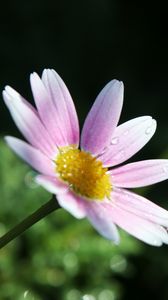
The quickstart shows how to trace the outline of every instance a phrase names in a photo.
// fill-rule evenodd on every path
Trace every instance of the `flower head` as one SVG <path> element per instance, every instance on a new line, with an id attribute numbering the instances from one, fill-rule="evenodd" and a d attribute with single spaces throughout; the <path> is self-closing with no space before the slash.
<path id="1" fill-rule="evenodd" d="M 149 116 L 138 117 L 117 126 L 123 103 L 123 83 L 114 79 L 106 85 L 97 97 L 87 117 L 83 127 L 80 140 L 78 119 L 74 105 L 68 90 L 63 81 L 55 71 L 47 69 L 43 71 L 42 78 L 35 73 L 30 76 L 31 86 L 36 105 L 36 109 L 8 85 L 3 92 L 3 98 L 16 124 L 28 143 L 17 138 L 8 136 L 6 138 L 8 145 L 23 159 L 39 172 L 35 180 L 51 193 L 56 194 L 59 204 L 77 218 L 87 217 L 100 234 L 116 243 L 119 243 L 119 235 L 116 224 L 134 236 L 151 245 L 159 246 L 163 243 L 168 244 L 168 235 L 165 228 L 168 227 L 168 212 L 145 198 L 126 189 L 150 185 L 168 178 L 168 160 L 148 160 L 131 163 L 121 166 L 121 164 L 138 152 L 152 137 L 156 128 L 156 121 Z"/>

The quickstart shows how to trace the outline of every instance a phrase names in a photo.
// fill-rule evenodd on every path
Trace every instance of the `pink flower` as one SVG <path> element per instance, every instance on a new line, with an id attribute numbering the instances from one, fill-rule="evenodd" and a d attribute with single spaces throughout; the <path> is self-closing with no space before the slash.
<path id="1" fill-rule="evenodd" d="M 63 81 L 54 70 L 44 70 L 41 80 L 35 72 L 30 76 L 31 86 L 37 109 L 36 109 L 8 85 L 3 92 L 4 100 L 16 124 L 26 139 L 28 143 L 14 137 L 6 137 L 7 144 L 24 160 L 40 173 L 36 178 L 37 182 L 50 192 L 56 195 L 60 206 L 64 208 L 77 218 L 87 217 L 98 232 L 108 239 L 119 242 L 119 235 L 116 224 L 134 236 L 150 245 L 159 246 L 163 243 L 168 244 L 168 235 L 165 228 L 168 227 L 168 212 L 143 197 L 126 189 L 150 185 L 168 179 L 168 160 L 146 160 L 115 167 L 131 157 L 143 147 L 154 134 L 156 127 L 156 121 L 149 116 L 145 116 L 136 118 L 117 126 L 123 103 L 123 83 L 116 80 L 109 82 L 99 94 L 87 117 L 82 130 L 79 149 L 79 126 L 75 108 L 70 95 Z"/>

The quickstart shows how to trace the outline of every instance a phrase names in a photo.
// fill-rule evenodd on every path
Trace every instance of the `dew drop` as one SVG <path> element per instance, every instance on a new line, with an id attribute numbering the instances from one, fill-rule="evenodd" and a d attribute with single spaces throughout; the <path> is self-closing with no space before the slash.
<path id="1" fill-rule="evenodd" d="M 118 144 L 119 140 L 119 138 L 118 137 L 114 137 L 111 141 L 111 144 L 114 145 Z"/>
<path id="2" fill-rule="evenodd" d="M 123 133 L 125 137 L 126 136 L 127 136 L 129 132 L 129 130 L 127 130 Z"/>
<path id="3" fill-rule="evenodd" d="M 152 119 L 149 125 L 146 129 L 145 132 L 147 135 L 151 133 L 153 129 L 154 120 Z"/>
<path id="4" fill-rule="evenodd" d="M 145 132 L 147 135 L 151 133 L 152 129 L 152 125 L 151 127 L 148 127 Z"/>

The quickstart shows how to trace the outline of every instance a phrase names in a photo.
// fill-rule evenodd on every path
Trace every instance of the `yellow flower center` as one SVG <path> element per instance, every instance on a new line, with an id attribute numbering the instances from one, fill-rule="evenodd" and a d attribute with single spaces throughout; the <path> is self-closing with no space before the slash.
<path id="1" fill-rule="evenodd" d="M 64 181 L 69 184 L 70 188 L 77 193 L 87 198 L 95 200 L 102 200 L 106 197 L 110 197 L 111 187 L 110 178 L 107 173 L 107 168 L 103 168 L 102 162 L 93 157 L 90 153 L 86 152 L 76 149 L 72 146 L 64 147 L 59 149 L 60 151 L 55 161 L 56 165 L 56 171 L 60 178 Z"/>

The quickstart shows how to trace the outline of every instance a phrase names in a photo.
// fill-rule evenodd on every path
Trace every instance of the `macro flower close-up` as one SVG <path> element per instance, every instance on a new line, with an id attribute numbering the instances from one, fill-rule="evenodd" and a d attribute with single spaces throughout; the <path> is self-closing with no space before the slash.
<path id="1" fill-rule="evenodd" d="M 54 70 L 44 69 L 41 79 L 36 73 L 31 74 L 30 81 L 36 109 L 11 87 L 6 86 L 2 96 L 18 128 L 28 143 L 17 138 L 9 136 L 5 138 L 10 148 L 35 169 L 39 174 L 35 179 L 37 183 L 56 196 L 59 205 L 68 211 L 78 219 L 86 217 L 97 231 L 106 238 L 119 244 L 118 226 L 137 238 L 151 245 L 158 246 L 168 243 L 168 236 L 166 228 L 168 227 L 168 211 L 162 208 L 143 197 L 127 189 L 147 186 L 168 179 L 168 159 L 145 160 L 121 165 L 141 149 L 152 137 L 156 129 L 156 121 L 149 116 L 143 116 L 135 118 L 122 124 L 118 125 L 123 103 L 123 83 L 117 80 L 112 80 L 105 86 L 97 97 L 84 123 L 80 138 L 78 118 L 72 99 L 66 86 L 58 74 Z"/>

